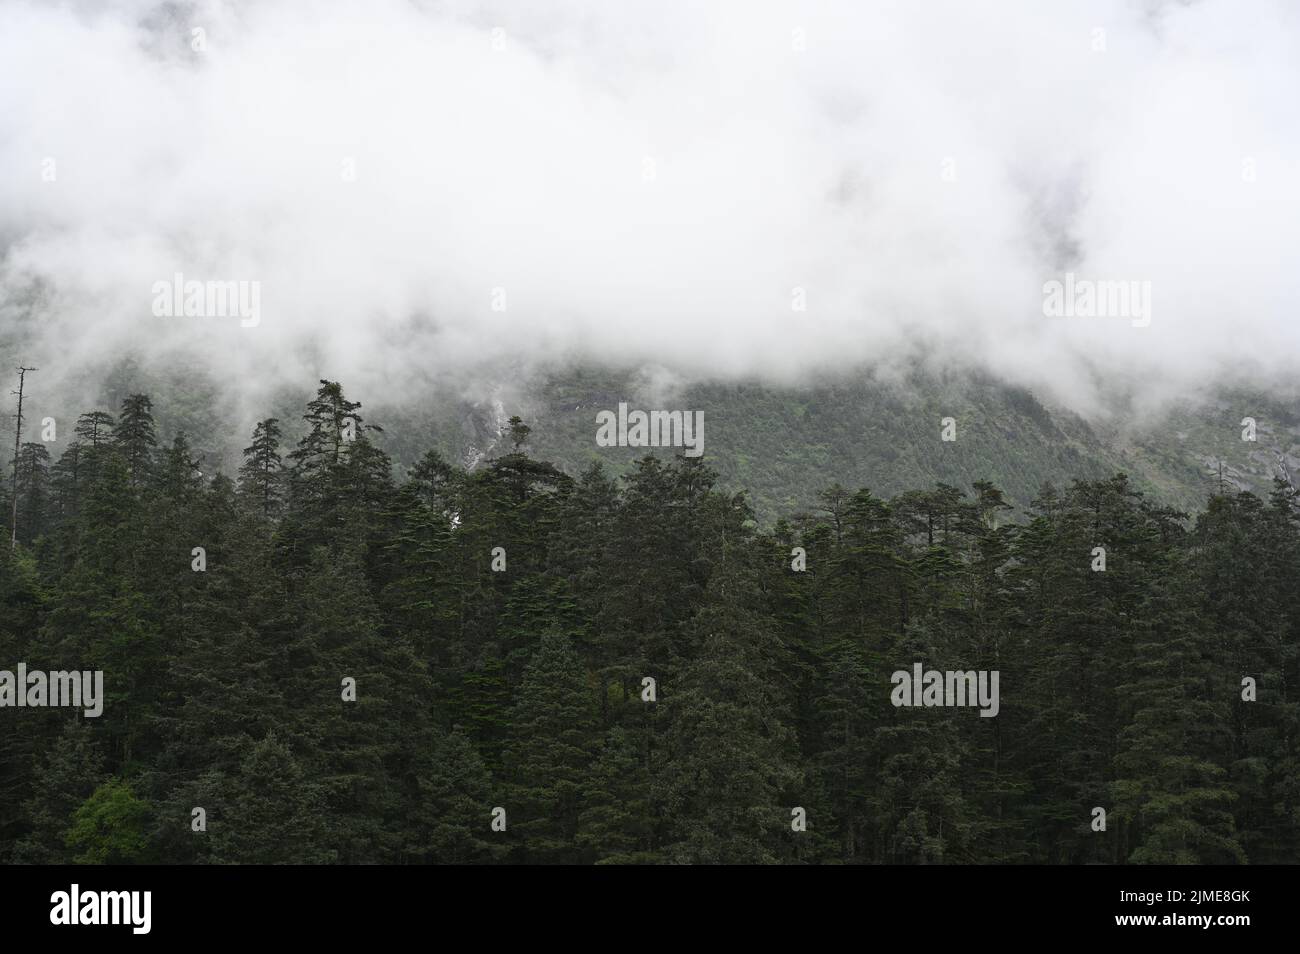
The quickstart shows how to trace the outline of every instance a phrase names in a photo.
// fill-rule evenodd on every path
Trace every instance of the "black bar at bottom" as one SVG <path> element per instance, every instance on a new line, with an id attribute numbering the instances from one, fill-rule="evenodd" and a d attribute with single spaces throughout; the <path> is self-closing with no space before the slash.
<path id="1" fill-rule="evenodd" d="M 7 940 L 35 935 L 44 940 L 151 942 L 276 941 L 344 943 L 410 935 L 460 946 L 478 934 L 501 941 L 503 931 L 516 931 L 534 943 L 586 936 L 598 924 L 649 944 L 689 943 L 691 934 L 768 935 L 784 929 L 822 939 L 845 929 L 864 938 L 903 930 L 917 941 L 971 931 L 970 940 L 1059 939 L 1102 934 L 1181 943 L 1194 937 L 1226 943 L 1291 935 L 1297 926 L 1291 903 L 1298 867 L 834 867 L 798 869 L 678 868 L 633 871 L 609 869 L 358 867 L 66 867 L 0 868 L 0 906 Z"/>

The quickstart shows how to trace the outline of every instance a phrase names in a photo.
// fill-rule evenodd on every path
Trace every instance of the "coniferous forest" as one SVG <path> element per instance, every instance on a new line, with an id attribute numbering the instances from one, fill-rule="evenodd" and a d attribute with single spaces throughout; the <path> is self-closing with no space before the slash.
<path id="1" fill-rule="evenodd" d="M 82 415 L 57 460 L 42 443 L 24 443 L 18 459 L 16 547 L 0 547 L 0 667 L 104 671 L 103 714 L 47 706 L 7 709 L 0 738 L 0 860 L 15 863 L 890 863 L 1279 863 L 1300 857 L 1300 500 L 1285 482 L 1268 498 L 1221 491 L 1190 516 L 1150 503 L 1121 475 L 1042 490 L 1027 515 L 1015 516 L 995 485 L 919 487 L 884 500 L 867 488 L 823 487 L 817 508 L 761 525 L 744 495 L 722 491 L 706 458 L 648 456 L 618 479 L 598 465 L 570 474 L 530 455 L 529 427 L 513 417 L 503 451 L 469 472 L 430 452 L 399 482 L 361 406 L 324 381 L 301 421 L 259 421 L 235 475 L 205 473 L 184 435 L 163 441 L 146 395 Z M 1000 707 L 992 719 L 969 707 L 895 706 L 890 674 L 924 668 L 1000 672 Z"/>

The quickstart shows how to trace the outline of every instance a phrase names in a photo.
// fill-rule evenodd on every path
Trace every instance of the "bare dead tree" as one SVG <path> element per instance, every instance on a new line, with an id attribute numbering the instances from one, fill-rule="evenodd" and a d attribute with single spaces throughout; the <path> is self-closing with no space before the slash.
<path id="1" fill-rule="evenodd" d="M 19 459 L 21 442 L 23 393 L 26 373 L 35 371 L 39 369 L 20 366 L 18 370 L 20 375 L 19 388 L 11 393 L 17 394 L 17 405 L 13 467 L 12 490 L 12 533 L 11 546 L 16 548 L 17 540 L 18 514 L 18 477 Z"/>

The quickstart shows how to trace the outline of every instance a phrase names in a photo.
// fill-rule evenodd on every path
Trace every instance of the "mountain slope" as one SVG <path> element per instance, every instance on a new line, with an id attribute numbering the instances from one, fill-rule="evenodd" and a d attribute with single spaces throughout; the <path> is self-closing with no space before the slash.
<path id="1" fill-rule="evenodd" d="M 638 381 L 636 375 L 587 371 L 553 375 L 530 385 L 512 402 L 504 402 L 504 414 L 519 414 L 532 427 L 531 452 L 576 473 L 597 459 L 618 474 L 647 452 L 666 454 L 673 450 L 596 446 L 596 413 L 626 400 L 632 409 L 698 410 L 704 413 L 704 454 L 728 488 L 747 491 L 764 520 L 812 505 L 818 491 L 836 481 L 850 487 L 865 486 L 884 496 L 942 481 L 967 489 L 977 480 L 990 480 L 1021 508 L 1029 504 L 1045 482 L 1061 485 L 1122 471 L 1157 501 L 1189 511 L 1198 510 L 1218 480 L 1220 461 L 1225 484 L 1267 495 L 1274 479 L 1300 469 L 1300 417 L 1294 408 L 1245 394 L 1223 395 L 1213 404 L 1177 409 L 1148 423 L 1089 422 L 1064 409 L 1047 407 L 1028 391 L 979 378 L 925 379 L 894 386 L 867 379 L 824 383 L 810 388 L 778 388 L 754 382 L 691 384 L 668 396 Z M 430 411 L 416 416 L 421 430 L 450 457 L 457 458 L 502 416 L 501 404 L 462 405 L 458 424 Z M 401 460 L 421 451 L 406 425 L 388 428 L 388 446 Z M 1249 414 L 1258 421 L 1255 443 L 1241 440 L 1241 419 Z M 941 420 L 949 416 L 956 421 L 956 440 L 941 441 Z"/>
<path id="2" fill-rule="evenodd" d="M 613 473 L 623 473 L 645 453 L 670 454 L 675 450 L 596 446 L 596 414 L 626 401 L 631 409 L 703 411 L 705 457 L 729 490 L 746 491 L 764 523 L 813 505 L 818 491 L 836 482 L 885 496 L 943 481 L 968 491 L 975 480 L 991 480 L 1018 508 L 1028 507 L 1042 486 L 1126 472 L 1135 486 L 1160 503 L 1196 512 L 1221 477 L 1231 487 L 1267 495 L 1274 479 L 1300 473 L 1300 415 L 1297 405 L 1255 394 L 1227 392 L 1140 423 L 1119 413 L 1104 421 L 1088 421 L 1064 408 L 1049 406 L 1027 391 L 981 375 L 913 376 L 896 383 L 861 377 L 824 380 L 806 387 L 776 386 L 755 381 L 669 384 L 643 372 L 586 367 L 548 373 L 479 375 L 469 384 L 436 381 L 420 394 L 397 398 L 344 386 L 350 398 L 361 401 L 366 421 L 384 426 L 378 442 L 392 455 L 399 475 L 432 448 L 451 461 L 471 467 L 502 451 L 500 435 L 508 417 L 518 414 L 531 427 L 530 452 L 574 474 L 599 460 Z M 27 408 L 28 440 L 39 439 L 30 428 L 46 414 L 58 416 L 61 440 L 49 446 L 52 457 L 62 453 L 77 415 L 96 406 L 115 412 L 129 392 L 153 393 L 163 438 L 183 429 L 208 466 L 233 474 L 256 418 L 281 417 L 287 443 L 297 441 L 300 410 L 315 381 L 276 388 L 270 400 L 252 402 L 193 367 L 154 371 L 126 362 L 107 375 L 96 400 L 44 394 L 35 380 Z M 1257 441 L 1242 441 L 1242 418 L 1257 420 Z M 940 440 L 941 421 L 948 416 L 956 422 L 956 440 Z"/>

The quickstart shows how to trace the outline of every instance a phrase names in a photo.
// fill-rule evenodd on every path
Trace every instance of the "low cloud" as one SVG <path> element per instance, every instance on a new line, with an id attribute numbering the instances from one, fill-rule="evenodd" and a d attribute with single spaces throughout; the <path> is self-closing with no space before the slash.
<path id="1" fill-rule="evenodd" d="M 1274 389 L 1294 380 L 1300 351 L 1296 208 L 1300 207 L 1300 9 L 1288 2 L 904 4 L 717 2 L 412 3 L 408 2 L 9 2 L 0 12 L 0 342 L 50 384 L 76 382 L 125 354 L 150 363 L 199 362 L 255 400 L 274 387 L 327 375 L 391 401 L 479 367 L 576 360 L 646 367 L 658 378 L 762 376 L 783 383 L 868 365 L 930 364 L 981 368 L 1090 412 L 1120 393 L 1149 404 L 1221 382 Z M 1043 284 L 1069 273 L 1088 280 L 1150 282 L 1151 322 L 1044 315 Z M 261 320 L 154 315 L 152 286 L 179 273 L 194 280 L 259 282 Z"/>

